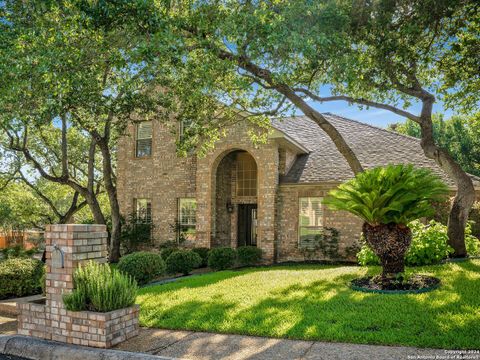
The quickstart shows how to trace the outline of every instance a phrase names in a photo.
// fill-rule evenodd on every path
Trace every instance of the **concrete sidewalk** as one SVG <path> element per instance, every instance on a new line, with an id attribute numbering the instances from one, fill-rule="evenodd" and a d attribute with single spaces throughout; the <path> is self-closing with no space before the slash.
<path id="1" fill-rule="evenodd" d="M 140 335 L 124 343 L 120 344 L 115 348 L 129 351 L 142 352 L 172 358 L 192 360 L 217 360 L 221 359 L 236 360 L 267 360 L 278 359 L 291 360 L 295 359 L 314 360 L 355 360 L 416 359 L 435 358 L 435 356 L 445 355 L 445 350 L 425 349 L 420 349 L 409 347 L 362 345 L 339 343 L 331 343 L 312 341 L 285 340 L 238 335 L 215 334 L 209 333 L 141 328 Z"/>

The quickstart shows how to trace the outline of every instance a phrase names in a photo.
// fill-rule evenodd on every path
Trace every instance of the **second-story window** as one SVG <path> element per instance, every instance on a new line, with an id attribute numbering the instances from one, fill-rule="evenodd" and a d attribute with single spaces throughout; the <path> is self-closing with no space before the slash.
<path id="1" fill-rule="evenodd" d="M 183 141 L 186 136 L 187 134 L 188 136 L 188 131 L 192 124 L 192 120 L 188 119 L 184 119 L 179 122 L 179 129 L 178 136 L 180 141 Z"/>
<path id="2" fill-rule="evenodd" d="M 152 121 L 145 121 L 137 123 L 136 128 L 136 145 L 135 154 L 137 158 L 147 157 L 151 156 L 152 152 Z"/>

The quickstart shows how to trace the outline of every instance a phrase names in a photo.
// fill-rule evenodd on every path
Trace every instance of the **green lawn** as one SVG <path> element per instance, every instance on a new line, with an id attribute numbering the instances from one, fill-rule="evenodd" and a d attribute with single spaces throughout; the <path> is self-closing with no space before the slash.
<path id="1" fill-rule="evenodd" d="M 392 295 L 359 293 L 349 289 L 348 283 L 353 278 L 379 272 L 379 268 L 299 265 L 217 272 L 187 279 L 164 285 L 159 285 L 141 289 L 137 301 L 141 306 L 140 321 L 142 326 L 175 329 L 181 329 L 287 338 L 375 344 L 397 344 L 424 347 L 480 349 L 480 259 L 466 262 L 419 268 L 412 268 L 415 272 L 434 275 L 442 279 L 442 288 L 426 294 Z"/>

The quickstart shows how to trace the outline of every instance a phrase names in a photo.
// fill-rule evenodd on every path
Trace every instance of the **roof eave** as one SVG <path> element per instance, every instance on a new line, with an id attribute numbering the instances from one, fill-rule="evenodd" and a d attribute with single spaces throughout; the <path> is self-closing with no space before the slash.
<path id="1" fill-rule="evenodd" d="M 298 154 L 309 154 L 310 150 L 308 149 L 303 145 L 282 131 L 276 128 L 274 128 L 272 132 L 269 134 L 269 138 L 275 140 L 280 143 L 280 144 L 290 148 L 295 152 Z"/>

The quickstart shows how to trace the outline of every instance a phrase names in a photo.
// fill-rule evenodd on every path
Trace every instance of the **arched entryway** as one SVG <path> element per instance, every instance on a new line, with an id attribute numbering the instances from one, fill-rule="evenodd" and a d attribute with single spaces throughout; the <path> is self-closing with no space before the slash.
<path id="1" fill-rule="evenodd" d="M 214 190 L 212 193 L 212 203 L 213 207 L 212 216 L 212 247 L 225 246 L 237 247 L 247 245 L 257 246 L 257 218 L 258 172 L 257 163 L 254 158 L 249 152 L 242 150 L 233 150 L 223 156 L 219 162 L 214 174 Z"/>

